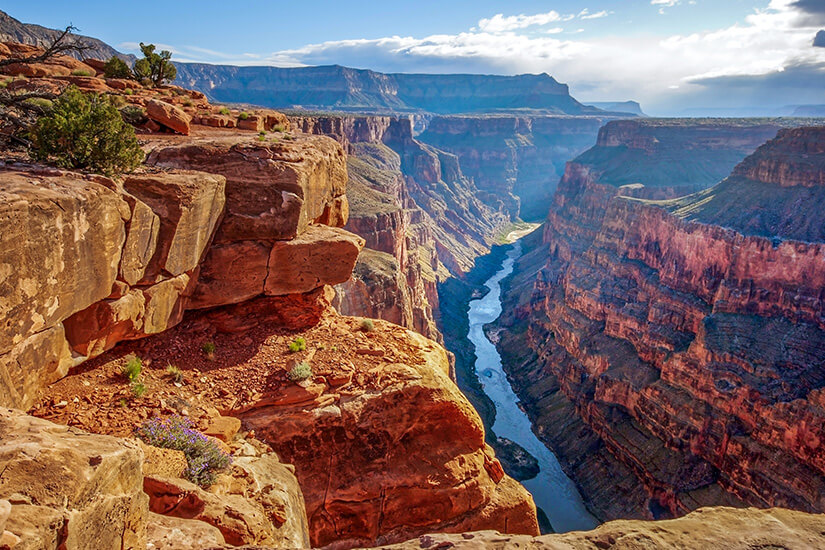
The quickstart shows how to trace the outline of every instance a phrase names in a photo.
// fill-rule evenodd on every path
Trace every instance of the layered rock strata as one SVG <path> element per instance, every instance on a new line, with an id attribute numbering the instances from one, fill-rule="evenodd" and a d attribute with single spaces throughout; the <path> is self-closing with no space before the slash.
<path id="1" fill-rule="evenodd" d="M 540 220 L 546 215 L 559 178 L 564 172 L 565 163 L 592 145 L 600 128 L 610 117 L 606 113 L 602 116 L 582 116 L 576 117 L 543 115 L 521 116 L 500 115 L 448 116 L 433 117 L 418 139 L 428 144 L 456 155 L 465 175 L 472 179 L 485 198 L 504 202 L 508 212 L 513 219 L 520 217 L 527 220 Z"/>
<path id="2" fill-rule="evenodd" d="M 595 171 L 570 164 L 546 224 L 542 243 L 520 261 L 519 275 L 510 280 L 507 297 L 513 313 L 502 321 L 511 331 L 503 333 L 500 346 L 515 385 L 542 438 L 560 455 L 600 518 L 677 516 L 703 505 L 742 502 L 760 507 L 779 506 L 818 512 L 825 510 L 821 428 L 825 409 L 822 399 L 823 299 L 825 268 L 821 230 L 816 222 L 821 201 L 825 134 L 821 128 L 784 130 L 740 164 L 726 180 L 706 191 L 670 201 L 646 201 L 616 196 L 616 190 Z M 517 338 L 526 338 L 528 348 L 517 348 Z"/>
<path id="3" fill-rule="evenodd" d="M 142 338 L 179 324 L 185 310 L 233 304 L 259 296 L 279 296 L 307 293 L 348 279 L 363 243 L 356 235 L 317 222 L 344 223 L 346 172 L 344 153 L 334 141 L 316 136 L 282 145 L 261 144 L 240 135 L 179 147 L 159 142 L 159 151 L 150 157 L 156 164 L 166 164 L 167 170 L 150 170 L 116 181 L 101 177 L 21 166 L 6 166 L 0 174 L 3 181 L 0 221 L 4 228 L 0 256 L 2 325 L 0 331 L 0 402 L 25 409 L 35 401 L 38 391 L 65 375 L 72 366 L 112 348 L 118 341 Z M 168 169 L 171 164 L 187 168 L 200 167 L 202 171 Z M 220 172 L 230 173 L 229 182 Z"/>
<path id="4" fill-rule="evenodd" d="M 327 135 L 342 143 L 348 150 L 350 216 L 345 228 L 366 239 L 366 252 L 359 257 L 353 279 L 339 286 L 336 306 L 342 313 L 381 318 L 412 328 L 428 337 L 441 338 L 434 321 L 438 307 L 437 282 L 454 275 L 461 276 L 472 266 L 475 257 L 486 252 L 495 234 L 507 221 L 502 204 L 482 193 L 464 176 L 456 157 L 425 145 L 413 138 L 411 120 L 404 118 L 373 116 L 292 116 L 291 125 L 307 133 Z"/>

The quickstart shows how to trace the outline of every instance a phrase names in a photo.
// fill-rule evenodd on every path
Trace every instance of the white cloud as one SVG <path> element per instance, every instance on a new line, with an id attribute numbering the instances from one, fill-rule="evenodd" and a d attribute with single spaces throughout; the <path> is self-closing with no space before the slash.
<path id="1" fill-rule="evenodd" d="M 330 41 L 271 53 L 255 59 L 241 55 L 221 54 L 209 57 L 190 48 L 175 48 L 175 58 L 247 65 L 256 64 L 287 66 L 338 64 L 387 72 L 467 72 L 507 74 L 548 72 L 558 80 L 569 84 L 574 97 L 585 101 L 636 99 L 651 113 L 673 112 L 674 105 L 683 105 L 698 93 L 705 93 L 703 101 L 735 103 L 741 99 L 730 93 L 709 99 L 715 79 L 768 74 L 788 68 L 825 63 L 825 48 L 812 48 L 812 38 L 821 27 L 793 0 L 772 0 L 768 6 L 754 11 L 738 23 L 725 28 L 668 36 L 646 34 L 593 36 L 573 30 L 560 35 L 561 25 L 568 16 L 553 12 L 535 15 L 494 16 L 480 21 L 478 27 L 462 33 L 412 37 L 391 36 L 382 38 Z M 522 30 L 551 23 L 557 24 L 538 33 Z M 791 89 L 783 104 L 798 103 Z M 818 81 L 823 92 L 821 103 L 825 103 L 825 77 Z M 593 13 L 575 14 L 579 20 Z M 674 0 L 657 0 L 663 4 Z"/>
<path id="2" fill-rule="evenodd" d="M 545 25 L 553 22 L 570 20 L 573 16 L 564 16 L 554 10 L 545 13 L 529 15 L 524 14 L 509 16 L 505 16 L 500 13 L 495 15 L 491 18 L 487 18 L 481 19 L 478 23 L 478 27 L 481 31 L 488 32 L 502 32 L 515 30 L 535 26 Z"/>
<path id="3" fill-rule="evenodd" d="M 594 19 L 606 17 L 610 14 L 606 9 L 598 12 L 593 13 L 589 13 L 586 7 L 579 15 L 580 18 L 585 20 L 590 19 Z"/>

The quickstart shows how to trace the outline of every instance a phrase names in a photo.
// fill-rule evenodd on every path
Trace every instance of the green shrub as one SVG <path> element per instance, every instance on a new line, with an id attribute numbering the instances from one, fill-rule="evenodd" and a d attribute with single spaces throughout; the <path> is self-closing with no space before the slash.
<path id="1" fill-rule="evenodd" d="M 131 384 L 131 390 L 133 394 L 137 399 L 143 396 L 146 390 L 145 385 L 140 381 L 136 381 Z"/>
<path id="2" fill-rule="evenodd" d="M 272 131 L 277 132 L 285 132 L 286 130 L 284 126 L 279 124 L 277 125 L 275 125 L 272 129 Z"/>
<path id="3" fill-rule="evenodd" d="M 166 372 L 170 377 L 173 382 L 179 384 L 183 382 L 183 374 L 180 368 L 174 365 L 170 364 L 166 367 Z"/>
<path id="4" fill-rule="evenodd" d="M 187 460 L 187 466 L 183 476 L 190 481 L 202 487 L 208 487 L 214 483 L 219 473 L 228 469 L 231 462 L 230 456 L 223 452 L 215 442 L 193 428 L 192 424 L 188 419 L 178 416 L 173 416 L 165 420 L 157 417 L 144 422 L 136 431 L 136 436 L 146 443 L 156 447 L 178 450 L 183 452 Z"/>
<path id="5" fill-rule="evenodd" d="M 306 361 L 302 361 L 291 369 L 287 374 L 287 376 L 290 381 L 297 382 L 309 379 L 313 376 L 312 370 L 310 366 Z"/>
<path id="6" fill-rule="evenodd" d="M 216 350 L 216 346 L 213 342 L 209 341 L 203 343 L 201 347 L 202 352 L 209 357 L 213 355 Z"/>
<path id="7" fill-rule="evenodd" d="M 239 114 L 239 118 L 242 120 L 247 120 L 250 116 L 250 114 L 246 112 L 242 112 Z"/>
<path id="8" fill-rule="evenodd" d="M 1 80 L 0 83 L 0 88 L 6 88 L 10 82 L 11 83 L 13 80 L 14 79 L 9 78 Z"/>
<path id="9" fill-rule="evenodd" d="M 128 96 L 133 95 L 134 93 L 133 89 L 129 88 L 127 88 L 124 90 L 124 94 Z"/>
<path id="10" fill-rule="evenodd" d="M 218 110 L 219 114 L 224 115 L 230 115 L 231 113 L 230 109 L 224 106 L 223 106 Z"/>
<path id="11" fill-rule="evenodd" d="M 121 109 L 127 105 L 125 97 L 121 95 L 113 95 L 115 94 L 109 96 L 111 102 L 117 109 Z"/>
<path id="12" fill-rule="evenodd" d="M 306 350 L 306 340 L 302 337 L 298 337 L 289 343 L 289 351 L 293 353 Z"/>
<path id="13" fill-rule="evenodd" d="M 127 79 L 133 78 L 132 72 L 128 64 L 121 59 L 113 55 L 104 65 L 104 75 L 106 78 Z"/>
<path id="14" fill-rule="evenodd" d="M 50 100 L 45 98 L 29 98 L 24 101 L 26 104 L 39 107 L 44 110 L 48 112 L 52 108 L 54 103 Z"/>
<path id="15" fill-rule="evenodd" d="M 138 381 L 142 371 L 143 363 L 139 357 L 135 356 L 129 359 L 121 368 L 122 375 L 130 382 L 134 382 Z"/>
<path id="16" fill-rule="evenodd" d="M 374 328 L 374 324 L 372 320 L 370 319 L 362 319 L 360 323 L 360 329 L 364 332 L 370 332 L 375 329 Z"/>
<path id="17" fill-rule="evenodd" d="M 137 105 L 128 105 L 119 110 L 124 121 L 134 126 L 140 125 L 145 122 L 147 118 L 145 109 Z"/>
<path id="18" fill-rule="evenodd" d="M 71 74 L 73 76 L 88 77 L 95 76 L 90 72 L 85 70 L 79 69 L 75 70 L 73 70 Z"/>
<path id="19" fill-rule="evenodd" d="M 59 167 L 89 169 L 109 176 L 134 170 L 143 160 L 144 154 L 135 136 L 133 127 L 126 124 L 115 106 L 107 96 L 88 95 L 71 85 L 55 100 L 51 113 L 41 118 L 35 126 L 31 134 L 34 149 L 33 156 L 40 161 L 52 161 Z"/>

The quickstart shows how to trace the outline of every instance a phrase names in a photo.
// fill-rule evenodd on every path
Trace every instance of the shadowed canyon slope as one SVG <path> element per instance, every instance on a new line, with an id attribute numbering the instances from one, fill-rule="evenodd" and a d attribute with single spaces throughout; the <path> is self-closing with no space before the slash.
<path id="1" fill-rule="evenodd" d="M 649 160 L 657 164 L 645 186 L 619 187 L 637 178 L 615 163 L 610 146 L 625 156 L 640 148 L 685 135 L 724 133 L 726 128 L 672 126 L 668 129 L 611 122 L 602 132 L 597 146 L 569 164 L 540 240 L 520 262 L 520 273 L 510 280 L 507 296 L 511 312 L 500 344 L 507 366 L 541 436 L 561 457 L 596 513 L 603 518 L 676 516 L 703 505 L 741 502 L 762 507 L 783 506 L 809 511 L 824 511 L 823 408 L 823 290 L 825 271 L 820 219 L 825 135 L 822 128 L 785 129 L 736 167 L 731 176 L 708 190 L 674 200 L 652 201 L 619 196 L 623 191 L 638 196 L 676 196 L 687 179 L 667 179 L 672 161 L 654 150 Z M 737 130 L 736 147 L 749 147 L 771 129 L 754 126 Z M 723 165 L 718 149 L 707 155 L 698 149 L 690 152 L 698 171 Z M 525 337 L 527 348 L 516 342 Z"/>

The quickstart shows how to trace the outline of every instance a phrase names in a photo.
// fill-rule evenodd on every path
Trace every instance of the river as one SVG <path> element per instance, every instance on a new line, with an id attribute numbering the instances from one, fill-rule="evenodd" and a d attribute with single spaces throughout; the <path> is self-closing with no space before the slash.
<path id="1" fill-rule="evenodd" d="M 509 383 L 503 370 L 501 358 L 495 346 L 484 333 L 483 326 L 496 320 L 502 312 L 500 282 L 513 271 L 513 266 L 521 251 L 521 243 L 516 241 L 503 262 L 502 268 L 484 284 L 491 291 L 482 298 L 471 301 L 469 305 L 469 338 L 475 347 L 476 358 L 475 369 L 486 394 L 494 403 L 496 410 L 495 421 L 492 428 L 497 436 L 504 437 L 517 443 L 538 460 L 540 471 L 537 477 L 521 482 L 532 494 L 536 504 L 547 516 L 555 532 L 566 532 L 576 530 L 588 530 L 597 526 L 598 522 L 587 510 L 577 489 L 561 468 L 555 456 L 533 433 L 529 418 L 518 406 L 519 400 Z"/>

